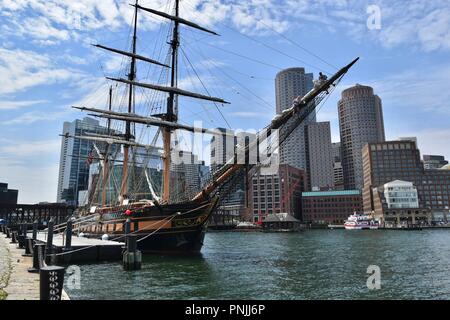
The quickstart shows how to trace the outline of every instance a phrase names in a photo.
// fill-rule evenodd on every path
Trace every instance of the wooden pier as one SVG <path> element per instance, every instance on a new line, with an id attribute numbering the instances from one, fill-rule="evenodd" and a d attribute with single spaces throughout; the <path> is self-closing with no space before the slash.
<path id="1" fill-rule="evenodd" d="M 122 259 L 125 243 L 114 241 L 72 236 L 71 240 L 71 244 L 69 248 L 67 246 L 65 234 L 56 234 L 53 235 L 51 252 L 47 252 L 47 256 L 55 263 L 60 263 L 65 264 L 83 262 L 89 263 L 93 262 L 110 261 L 118 261 Z M 41 231 L 37 233 L 36 242 L 47 244 L 47 231 Z M 32 233 L 28 233 L 28 237 L 32 239 Z"/>

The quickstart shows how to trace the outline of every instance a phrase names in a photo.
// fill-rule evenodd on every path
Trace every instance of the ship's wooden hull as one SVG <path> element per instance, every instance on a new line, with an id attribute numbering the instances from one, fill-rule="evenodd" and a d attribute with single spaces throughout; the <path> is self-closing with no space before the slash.
<path id="1" fill-rule="evenodd" d="M 130 218 L 130 233 L 137 234 L 138 247 L 143 253 L 170 254 L 194 254 L 199 253 L 202 247 L 208 220 L 218 203 L 216 198 L 206 202 L 191 202 L 161 206 L 119 207 L 99 210 L 102 213 L 95 213 L 95 221 L 87 225 L 80 228 L 80 232 L 84 233 L 86 236 L 99 238 L 105 234 L 107 234 L 110 240 L 125 241 L 125 221 Z M 128 216 L 124 212 L 131 207 L 132 214 Z"/>

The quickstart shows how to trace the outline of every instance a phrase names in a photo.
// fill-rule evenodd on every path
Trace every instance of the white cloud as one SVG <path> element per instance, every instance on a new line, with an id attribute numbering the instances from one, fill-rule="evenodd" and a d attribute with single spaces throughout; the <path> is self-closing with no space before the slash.
<path id="1" fill-rule="evenodd" d="M 0 73 L 3 77 L 0 77 L 0 95 L 15 93 L 40 85 L 49 85 L 58 82 L 81 77 L 81 73 L 75 70 L 57 68 L 52 60 L 46 55 L 31 51 L 21 50 L 11 50 L 0 48 Z"/>
<path id="2" fill-rule="evenodd" d="M 448 89 L 448 83 L 450 83 L 450 66 L 445 66 L 422 67 L 393 74 L 383 78 L 370 81 L 367 84 L 373 87 L 377 94 L 385 101 L 389 101 L 390 106 L 394 107 L 399 106 L 412 109 L 426 111 L 443 113 L 450 116 L 450 92 Z"/>
<path id="3" fill-rule="evenodd" d="M 77 65 L 84 65 L 88 64 L 88 63 L 87 59 L 80 57 L 74 56 L 69 54 L 65 54 L 60 58 L 67 62 Z"/>
<path id="4" fill-rule="evenodd" d="M 59 150 L 61 141 L 58 138 L 53 140 L 47 140 L 26 142 L 20 141 L 11 141 L 8 143 L 2 143 L 2 147 L 0 147 L 0 153 L 4 157 L 11 159 L 19 159 L 23 157 L 33 156 L 39 153 L 40 155 L 48 153 L 53 153 L 58 150 Z"/>
<path id="5" fill-rule="evenodd" d="M 384 46 L 410 45 L 417 46 L 426 51 L 450 49 L 450 16 L 446 13 L 450 12 L 450 3 L 446 1 L 434 1 L 412 0 L 406 2 L 399 0 L 356 1 L 338 0 L 288 0 L 281 2 L 277 0 L 251 0 L 245 1 L 227 0 L 190 0 L 181 2 L 181 16 L 209 27 L 215 27 L 218 23 L 231 24 L 242 32 L 253 34 L 266 34 L 272 31 L 283 32 L 291 28 L 312 22 L 319 28 L 325 27 L 330 32 L 341 30 L 360 41 L 373 38 Z M 16 35 L 18 29 L 22 35 L 30 37 L 42 45 L 51 45 L 71 38 L 82 39 L 77 33 L 104 28 L 115 29 L 132 21 L 133 11 L 129 4 L 129 0 L 104 0 L 100 1 L 86 0 L 73 1 L 69 0 L 0 0 L 0 8 L 8 23 L 2 28 L 5 34 Z M 381 8 L 382 30 L 368 30 L 366 26 L 368 15 L 366 11 L 367 5 L 377 4 Z M 160 23 L 168 21 L 142 11 L 139 21 L 141 28 L 150 30 L 158 27 Z M 171 13 L 172 7 L 164 0 L 148 0 L 141 4 Z M 31 17 L 26 14 L 28 10 L 33 10 L 36 16 Z"/>
<path id="6" fill-rule="evenodd" d="M 12 110 L 30 106 L 47 102 L 46 100 L 29 100 L 19 101 L 15 100 L 17 101 L 0 101 L 0 110 Z"/>
<path id="7" fill-rule="evenodd" d="M 379 5 L 381 10 L 382 28 L 377 32 L 369 32 L 368 35 L 372 35 L 376 39 L 384 46 L 389 48 L 400 45 L 406 45 L 415 47 L 425 51 L 431 51 L 441 49 L 447 50 L 450 49 L 450 18 L 448 14 L 450 10 L 450 2 L 446 1 L 428 1 L 414 0 L 406 1 L 379 0 Z"/>
<path id="8" fill-rule="evenodd" d="M 28 125 L 40 121 L 52 121 L 66 118 L 73 112 L 68 106 L 67 111 L 52 112 L 48 112 L 36 111 L 27 112 L 9 120 L 3 121 L 2 124 L 7 125 L 15 125 L 19 124 Z"/>
<path id="9" fill-rule="evenodd" d="M 70 39 L 68 30 L 62 30 L 54 27 L 48 18 L 42 17 L 37 18 L 27 18 L 16 25 L 18 33 L 24 35 L 24 33 L 36 39 L 52 39 L 64 41 Z"/>
<path id="10" fill-rule="evenodd" d="M 105 71 L 110 72 L 116 72 L 121 71 L 121 70 L 124 66 L 129 64 L 129 62 L 123 58 L 124 57 L 117 55 L 113 55 L 115 56 L 112 56 L 107 60 L 106 61 L 104 65 L 105 65 Z"/>
<path id="11" fill-rule="evenodd" d="M 258 118 L 270 119 L 272 118 L 270 113 L 264 112 L 266 113 L 247 111 L 242 111 L 240 112 L 232 112 L 228 114 L 231 116 L 233 116 L 243 118 L 253 118 L 251 119 Z"/>

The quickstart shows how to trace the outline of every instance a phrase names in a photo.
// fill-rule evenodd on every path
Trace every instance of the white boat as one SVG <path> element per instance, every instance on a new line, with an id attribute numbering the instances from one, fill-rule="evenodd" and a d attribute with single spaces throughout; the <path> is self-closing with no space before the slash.
<path id="1" fill-rule="evenodd" d="M 251 222 L 243 221 L 244 222 L 239 222 L 236 226 L 236 228 L 241 229 L 246 229 L 256 228 L 260 227 L 255 224 Z"/>
<path id="2" fill-rule="evenodd" d="M 380 228 L 378 222 L 373 219 L 370 215 L 364 214 L 359 214 L 355 213 L 351 215 L 350 215 L 344 224 L 345 229 L 350 230 L 372 230 Z"/>

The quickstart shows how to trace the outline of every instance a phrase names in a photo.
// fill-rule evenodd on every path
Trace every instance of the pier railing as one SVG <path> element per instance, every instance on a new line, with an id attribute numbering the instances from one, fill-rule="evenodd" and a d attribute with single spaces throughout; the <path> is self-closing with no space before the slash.
<path id="1" fill-rule="evenodd" d="M 29 223 L 31 224 L 38 220 L 39 228 L 45 227 L 50 219 L 54 220 L 57 225 L 67 221 L 68 217 L 72 216 L 75 208 L 64 204 L 37 204 L 35 205 L 19 204 L 14 205 L 0 204 L 0 219 L 5 220 L 7 226 L 13 229 L 17 229 L 18 225 Z"/>

